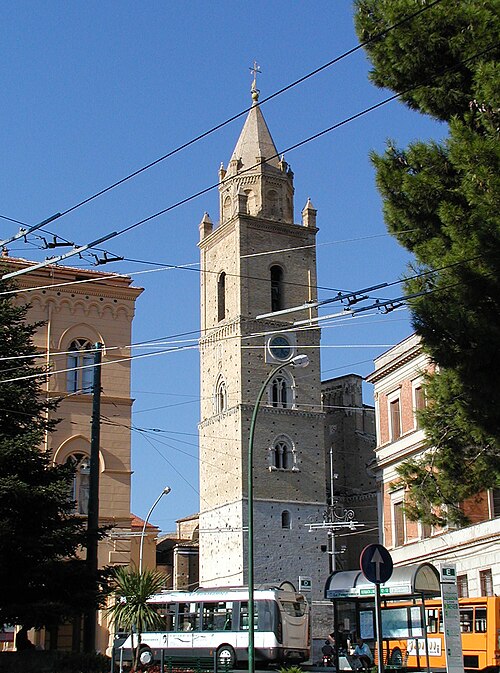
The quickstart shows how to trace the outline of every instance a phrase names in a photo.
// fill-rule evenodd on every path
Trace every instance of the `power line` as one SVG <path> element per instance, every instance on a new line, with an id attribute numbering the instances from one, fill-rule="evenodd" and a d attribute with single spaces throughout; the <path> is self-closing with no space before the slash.
<path id="1" fill-rule="evenodd" d="M 426 80 L 407 88 L 402 91 L 372 105 L 357 113 L 346 118 L 341 121 L 290 146 L 281 152 L 266 158 L 265 160 L 240 171 L 239 175 L 246 173 L 273 159 L 278 158 L 281 154 L 290 152 L 339 128 L 377 109 L 426 84 L 466 63 L 495 49 L 500 43 L 496 42 L 489 47 L 458 63 L 442 70 Z M 81 247 L 82 251 L 93 247 L 100 242 L 113 239 L 179 207 L 220 186 L 234 179 L 230 177 L 222 180 L 192 194 L 157 212 L 119 230 Z M 16 275 L 25 274 L 54 262 L 46 260 L 46 261 L 21 271 Z M 77 254 L 80 249 L 66 254 L 65 258 Z M 10 277 L 7 273 L 3 278 Z"/>
<path id="2" fill-rule="evenodd" d="M 44 222 L 45 223 L 66 215 L 122 184 L 199 141 L 251 111 L 252 105 L 243 110 L 179 146 L 156 159 L 97 192 Z M 261 105 L 277 97 L 349 56 L 373 42 L 378 41 L 389 33 L 439 4 L 443 0 L 435 0 L 381 31 L 367 40 L 353 47 L 324 64 L 318 67 L 268 96 L 262 99 Z M 21 224 L 24 224 L 7 216 L 0 215 L 4 219 Z M 39 229 L 43 224 L 34 226 Z"/>

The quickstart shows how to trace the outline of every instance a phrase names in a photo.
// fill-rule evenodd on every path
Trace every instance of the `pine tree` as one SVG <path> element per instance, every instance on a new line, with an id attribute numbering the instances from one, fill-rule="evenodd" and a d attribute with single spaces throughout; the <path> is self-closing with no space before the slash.
<path id="1" fill-rule="evenodd" d="M 414 142 L 402 150 L 389 140 L 384 155 L 372 154 L 388 229 L 406 249 L 413 253 L 415 261 L 410 272 L 425 274 L 406 282 L 406 293 L 426 293 L 410 302 L 415 330 L 421 337 L 424 348 L 438 368 L 427 378 L 428 407 L 421 417 L 430 448 L 424 457 L 404 463 L 399 473 L 411 496 L 407 510 L 411 517 L 434 523 L 465 521 L 458 503 L 484 489 L 500 485 L 500 362 L 497 353 L 500 343 L 500 72 L 499 62 L 500 13 L 497 0 L 443 0 L 412 21 L 369 44 L 367 50 L 372 63 L 371 79 L 378 85 L 402 94 L 401 99 L 411 108 L 447 123 L 449 132 L 445 142 Z M 416 0 L 356 0 L 356 26 L 359 37 L 364 41 L 403 17 L 416 11 Z"/>
<path id="2" fill-rule="evenodd" d="M 74 515 L 74 503 L 70 498 L 73 469 L 71 465 L 53 465 L 49 451 L 43 448 L 46 433 L 50 433 L 56 423 L 48 418 L 56 407 L 55 403 L 45 401 L 41 391 L 43 371 L 32 357 L 37 353 L 32 338 L 39 324 L 26 324 L 28 307 L 15 305 L 11 283 L 0 282 L 0 585 L 3 589 L 0 604 L 0 624 L 19 624 L 27 628 L 49 626 L 77 615 L 98 603 L 100 587 L 88 573 L 85 562 L 78 558 L 77 551 L 86 544 L 86 523 Z"/>

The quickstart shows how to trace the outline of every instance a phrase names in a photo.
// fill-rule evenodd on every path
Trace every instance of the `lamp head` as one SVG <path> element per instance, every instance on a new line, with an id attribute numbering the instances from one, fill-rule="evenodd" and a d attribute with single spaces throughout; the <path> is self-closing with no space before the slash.
<path id="1" fill-rule="evenodd" d="M 165 487 L 162 492 L 162 495 L 167 495 L 171 492 L 171 488 L 169 486 L 165 486 Z"/>
<path id="2" fill-rule="evenodd" d="M 309 364 L 309 359 L 307 355 L 303 354 L 298 354 L 290 360 L 289 364 L 295 367 L 299 368 L 303 368 L 308 366 Z"/>

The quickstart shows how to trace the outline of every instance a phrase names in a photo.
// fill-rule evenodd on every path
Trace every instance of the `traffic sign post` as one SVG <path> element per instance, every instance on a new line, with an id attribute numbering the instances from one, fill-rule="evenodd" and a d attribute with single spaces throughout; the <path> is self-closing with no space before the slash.
<path id="1" fill-rule="evenodd" d="M 375 584 L 375 626 L 377 642 L 378 668 L 378 673 L 384 673 L 382 627 L 380 593 L 380 584 L 389 580 L 392 575 L 393 569 L 393 562 L 389 552 L 385 547 L 379 544 L 371 544 L 364 548 L 360 556 L 360 569 L 367 580 Z"/>

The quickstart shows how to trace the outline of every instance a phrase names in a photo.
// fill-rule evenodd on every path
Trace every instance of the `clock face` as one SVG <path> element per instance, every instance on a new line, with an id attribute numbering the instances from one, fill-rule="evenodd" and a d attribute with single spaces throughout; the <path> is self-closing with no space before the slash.
<path id="1" fill-rule="evenodd" d="M 292 345 L 286 337 L 281 335 L 277 335 L 270 340 L 269 345 L 269 350 L 271 354 L 276 360 L 280 360 L 284 361 L 290 358 L 292 354 Z"/>

